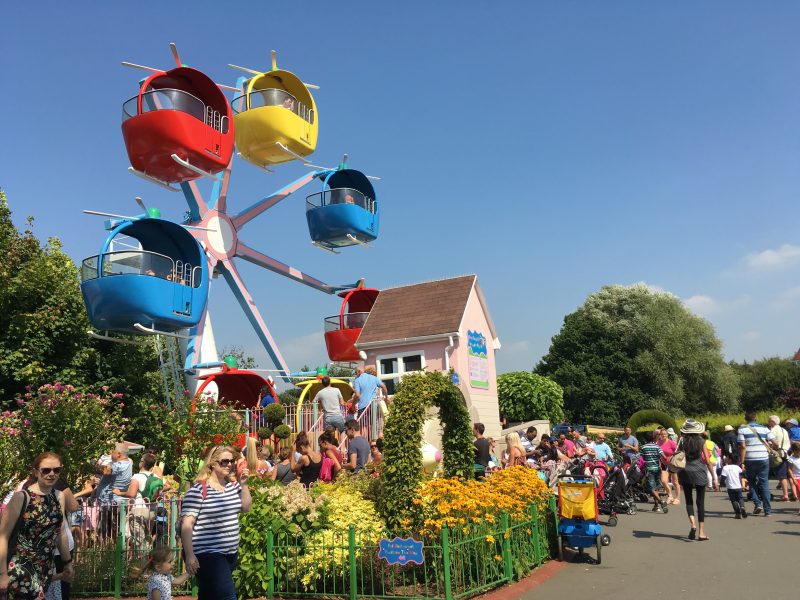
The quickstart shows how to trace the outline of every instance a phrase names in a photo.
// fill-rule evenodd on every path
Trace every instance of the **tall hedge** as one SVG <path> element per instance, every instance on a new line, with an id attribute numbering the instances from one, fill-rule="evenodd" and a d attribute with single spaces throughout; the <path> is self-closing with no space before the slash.
<path id="1" fill-rule="evenodd" d="M 451 381 L 448 374 L 432 372 L 410 375 L 404 378 L 394 398 L 384 429 L 384 457 L 382 475 L 384 492 L 378 502 L 378 510 L 391 529 L 402 528 L 411 521 L 414 509 L 412 503 L 422 478 L 422 428 L 425 421 L 427 409 L 432 406 L 438 407 L 440 421 L 443 428 L 443 466 L 445 477 L 473 478 L 474 450 L 472 439 L 471 422 L 462 393 Z"/>

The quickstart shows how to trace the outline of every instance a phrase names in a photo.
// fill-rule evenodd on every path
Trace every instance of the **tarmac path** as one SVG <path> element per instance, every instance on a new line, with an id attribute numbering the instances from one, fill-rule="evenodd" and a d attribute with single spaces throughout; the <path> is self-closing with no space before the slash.
<path id="1" fill-rule="evenodd" d="M 595 549 L 590 547 L 583 556 L 569 557 L 565 567 L 531 591 L 517 596 L 522 599 L 565 598 L 577 594 L 582 598 L 612 598 L 616 600 L 640 600 L 648 598 L 700 598 L 704 600 L 735 600 L 765 596 L 771 600 L 796 599 L 800 597 L 797 584 L 800 567 L 800 520 L 798 503 L 773 502 L 773 514 L 766 518 L 762 515 L 735 520 L 726 491 L 706 493 L 706 533 L 710 539 L 704 542 L 688 540 L 689 524 L 684 504 L 669 507 L 669 514 L 651 513 L 652 505 L 638 504 L 639 512 L 634 516 L 620 515 L 617 527 L 602 527 L 611 537 L 611 545 L 602 548 L 601 565 L 593 564 Z M 752 513 L 753 503 L 747 503 L 748 512 Z M 772 489 L 776 482 L 769 481 Z"/>

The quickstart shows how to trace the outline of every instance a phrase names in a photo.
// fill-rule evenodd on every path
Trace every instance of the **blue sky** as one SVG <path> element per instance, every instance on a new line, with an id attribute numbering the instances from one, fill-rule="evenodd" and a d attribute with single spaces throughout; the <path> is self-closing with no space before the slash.
<path id="1" fill-rule="evenodd" d="M 0 53 L 2 127 L 0 131 L 0 186 L 7 192 L 17 223 L 34 214 L 39 237 L 58 236 L 75 261 L 98 252 L 104 233 L 101 219 L 80 214 L 86 208 L 134 215 L 136 195 L 174 219 L 184 214 L 182 198 L 131 176 L 120 131 L 121 104 L 136 93 L 141 72 L 119 66 L 123 60 L 167 69 L 172 63 L 167 44 L 176 41 L 183 61 L 232 86 L 238 76 L 226 63 L 267 69 L 270 49 L 277 49 L 279 64 L 322 88 L 316 95 L 321 137 L 312 161 L 332 166 L 348 151 L 351 166 L 382 177 L 376 189 L 382 206 L 381 236 L 371 249 L 353 248 L 336 257 L 310 247 L 304 215 L 304 196 L 318 190 L 312 185 L 251 223 L 241 237 L 252 246 L 333 284 L 365 276 L 369 285 L 383 287 L 473 272 L 479 275 L 504 347 L 497 355 L 500 371 L 530 369 L 547 350 L 564 317 L 604 284 L 642 282 L 674 293 L 716 326 L 727 357 L 739 360 L 790 354 L 800 345 L 800 237 L 798 233 L 800 174 L 800 7 L 789 2 L 558 2 L 238 2 L 25 4 L 5 7 Z M 241 272 L 291 367 L 323 362 L 322 318 L 338 312 L 338 300 L 240 261 Z M 270 363 L 221 278 L 212 287 L 210 305 L 219 345 L 241 345 L 268 368 Z M 236 159 L 228 202 L 237 211 L 302 174 L 301 165 L 285 165 L 270 176 Z"/>

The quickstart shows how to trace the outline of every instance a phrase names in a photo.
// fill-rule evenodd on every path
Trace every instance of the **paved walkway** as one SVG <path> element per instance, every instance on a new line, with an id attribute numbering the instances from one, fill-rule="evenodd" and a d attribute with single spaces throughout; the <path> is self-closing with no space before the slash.
<path id="1" fill-rule="evenodd" d="M 666 515 L 650 512 L 652 505 L 639 504 L 640 512 L 633 516 L 620 515 L 617 527 L 604 527 L 604 533 L 611 534 L 611 545 L 602 548 L 602 565 L 590 564 L 589 559 L 571 563 L 530 592 L 517 596 L 524 599 L 563 598 L 577 593 L 582 598 L 612 598 L 616 600 L 641 600 L 645 598 L 691 598 L 735 600 L 759 596 L 777 600 L 798 598 L 797 573 L 800 562 L 800 520 L 798 503 L 774 502 L 771 517 L 751 516 L 744 520 L 735 520 L 725 491 L 706 493 L 706 533 L 711 538 L 708 542 L 689 541 L 686 537 L 690 528 L 684 505 L 672 507 Z M 587 550 L 589 557 L 594 557 L 594 548 Z M 752 512 L 753 504 L 748 502 L 748 510 Z"/>

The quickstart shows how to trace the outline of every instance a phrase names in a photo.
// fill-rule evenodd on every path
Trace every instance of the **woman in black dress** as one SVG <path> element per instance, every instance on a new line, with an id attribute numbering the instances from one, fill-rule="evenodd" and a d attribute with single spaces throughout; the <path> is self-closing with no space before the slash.
<path id="1" fill-rule="evenodd" d="M 702 435 L 705 430 L 705 425 L 692 419 L 687 419 L 680 429 L 682 436 L 678 449 L 684 451 L 686 456 L 686 466 L 679 474 L 679 482 L 683 488 L 687 513 L 691 526 L 688 538 L 694 540 L 705 541 L 709 539 L 706 534 L 704 524 L 705 517 L 704 504 L 705 491 L 710 479 L 708 452 Z M 696 492 L 697 515 L 695 519 L 695 511 L 693 503 L 693 492 Z"/>
<path id="2" fill-rule="evenodd" d="M 46 591 L 55 574 L 54 548 L 57 546 L 64 565 L 63 579 L 70 582 L 73 577 L 72 560 L 67 538 L 66 529 L 62 526 L 65 520 L 64 495 L 54 488 L 63 469 L 60 456 L 51 452 L 45 452 L 35 459 L 31 475 L 21 491 L 15 492 L 0 520 L 0 594 L 7 593 L 8 600 L 31 600 L 43 598 Z"/>
<path id="3" fill-rule="evenodd" d="M 308 437 L 304 435 L 298 437 L 296 441 L 296 450 L 300 455 L 299 459 L 295 460 L 294 452 L 290 456 L 290 462 L 292 469 L 298 476 L 301 483 L 306 487 L 319 480 L 322 466 L 323 458 L 321 454 L 313 450 L 311 443 Z"/>

